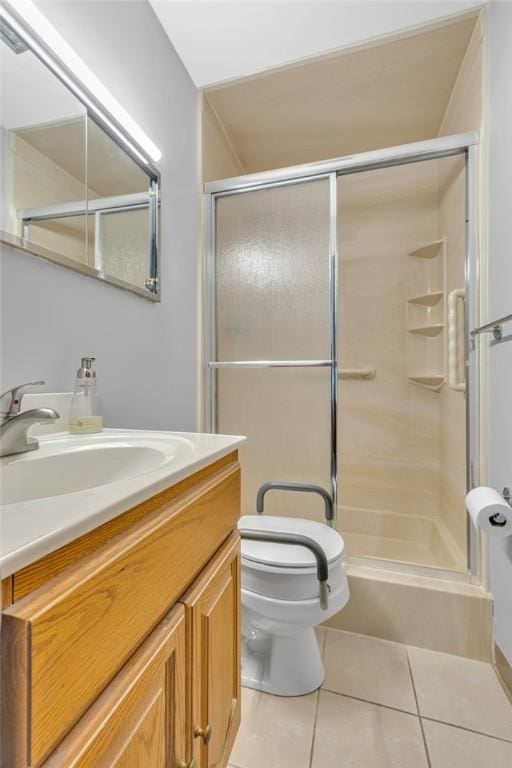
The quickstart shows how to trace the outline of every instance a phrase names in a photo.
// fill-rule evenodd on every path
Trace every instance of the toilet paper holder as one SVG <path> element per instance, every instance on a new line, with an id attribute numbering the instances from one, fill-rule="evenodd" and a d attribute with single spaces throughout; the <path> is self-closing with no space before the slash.
<path id="1" fill-rule="evenodd" d="M 494 526 L 499 527 L 503 527 L 507 524 L 507 519 L 502 514 L 498 513 L 489 518 L 489 522 Z M 512 493 L 509 486 L 503 487 L 502 494 L 501 494 L 505 501 L 512 507 Z"/>

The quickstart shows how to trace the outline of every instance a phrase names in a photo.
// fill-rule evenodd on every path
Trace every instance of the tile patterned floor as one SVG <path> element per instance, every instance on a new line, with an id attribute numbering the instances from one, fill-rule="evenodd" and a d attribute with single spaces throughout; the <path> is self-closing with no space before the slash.
<path id="1" fill-rule="evenodd" d="M 230 768 L 512 768 L 512 705 L 489 664 L 373 638 L 323 628 L 319 633 L 326 669 L 326 678 L 322 689 L 308 696 L 289 699 L 271 696 L 244 688 L 242 700 L 242 725 L 230 759 Z"/>

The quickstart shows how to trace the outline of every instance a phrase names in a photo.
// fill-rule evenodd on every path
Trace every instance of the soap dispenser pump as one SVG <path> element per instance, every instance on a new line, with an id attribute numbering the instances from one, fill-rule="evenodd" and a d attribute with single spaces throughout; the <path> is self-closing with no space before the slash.
<path id="1" fill-rule="evenodd" d="M 96 372 L 94 368 L 95 357 L 82 357 L 81 366 L 77 371 L 75 387 L 70 409 L 69 422 L 69 433 L 74 434 L 91 434 L 101 432 L 103 428 L 103 421 L 101 404 L 97 388 Z"/>

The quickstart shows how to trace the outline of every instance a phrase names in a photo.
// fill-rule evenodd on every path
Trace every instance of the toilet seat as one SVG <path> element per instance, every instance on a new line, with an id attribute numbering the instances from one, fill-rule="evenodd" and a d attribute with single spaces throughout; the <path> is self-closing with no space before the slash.
<path id="1" fill-rule="evenodd" d="M 242 540 L 242 586 L 244 590 L 274 599 L 291 601 L 318 599 L 319 589 L 315 557 L 309 550 L 298 545 Z M 342 564 L 345 552 L 343 539 L 336 531 L 324 524 L 301 518 L 248 515 L 241 518 L 239 522 L 239 529 L 272 532 L 301 533 L 317 541 L 326 554 L 329 566 L 329 576 L 328 581 L 331 591 L 337 590 L 345 583 L 346 577 Z"/>
<path id="2" fill-rule="evenodd" d="M 316 541 L 321 547 L 325 553 L 329 564 L 341 561 L 344 557 L 344 541 L 338 532 L 324 524 L 302 518 L 261 515 L 245 515 L 240 518 L 239 529 L 272 532 L 279 532 L 303 534 Z M 282 571 L 297 570 L 302 573 L 306 570 L 316 571 L 316 561 L 314 555 L 307 549 L 298 545 L 294 545 L 266 542 L 242 540 L 242 560 L 246 562 L 250 561 L 252 567 L 265 569 L 270 567 L 274 571 Z"/>

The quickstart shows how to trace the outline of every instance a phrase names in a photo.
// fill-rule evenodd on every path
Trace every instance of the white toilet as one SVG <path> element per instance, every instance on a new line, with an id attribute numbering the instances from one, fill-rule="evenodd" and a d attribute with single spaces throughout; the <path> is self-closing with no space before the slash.
<path id="1" fill-rule="evenodd" d="M 318 688 L 324 680 L 324 668 L 314 628 L 343 608 L 349 599 L 349 589 L 346 575 L 342 562 L 344 558 L 344 543 L 342 537 L 333 529 L 324 524 L 300 518 L 259 515 L 242 516 L 239 523 L 239 530 L 303 535 L 320 545 L 328 560 L 328 601 L 326 609 L 321 607 L 316 558 L 312 552 L 302 546 L 286 543 L 242 540 L 242 632 L 243 636 L 242 659 L 242 685 L 276 695 L 295 696 L 306 694 Z"/>

